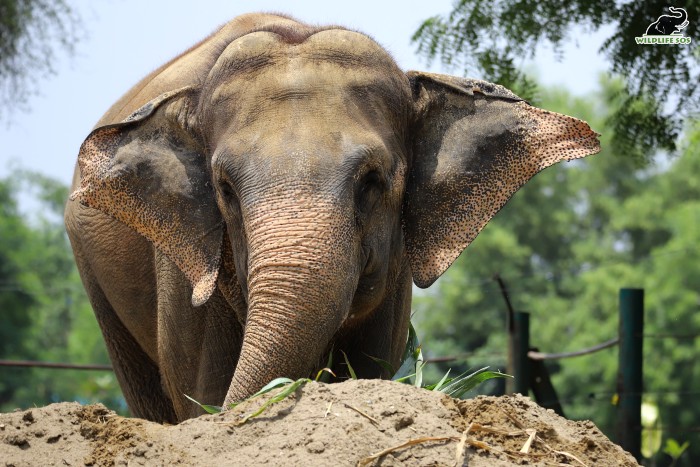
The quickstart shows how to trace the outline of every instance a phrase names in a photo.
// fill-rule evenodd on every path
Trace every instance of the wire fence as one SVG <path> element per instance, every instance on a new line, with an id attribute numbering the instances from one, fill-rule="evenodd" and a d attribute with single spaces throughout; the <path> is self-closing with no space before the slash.
<path id="1" fill-rule="evenodd" d="M 640 289 L 620 289 L 620 314 L 619 335 L 597 345 L 575 351 L 555 353 L 543 353 L 530 346 L 529 335 L 529 314 L 514 312 L 507 296 L 508 291 L 500 278 L 496 277 L 505 300 L 509 318 L 509 370 L 521 383 L 516 392 L 527 394 L 530 390 L 540 405 L 551 408 L 563 416 L 562 404 L 569 404 L 582 400 L 578 398 L 560 399 L 550 381 L 548 372 L 542 361 L 565 359 L 590 355 L 614 347 L 619 347 L 619 359 L 616 391 L 588 393 L 587 402 L 612 404 L 616 406 L 617 422 L 614 427 L 617 435 L 617 442 L 641 461 L 642 431 L 655 431 L 678 434 L 700 433 L 700 426 L 643 426 L 642 421 L 642 396 L 670 396 L 696 399 L 700 390 L 643 390 L 643 341 L 649 339 L 695 340 L 700 337 L 700 333 L 644 333 L 644 291 Z"/>
<path id="2" fill-rule="evenodd" d="M 537 362 L 552 361 L 591 355 L 604 350 L 620 346 L 621 337 L 617 336 L 598 344 L 574 351 L 547 353 L 531 348 L 527 339 L 527 349 L 519 349 L 526 362 Z M 113 371 L 111 365 L 93 364 L 77 364 L 57 362 L 18 360 L 0 360 L 0 367 L 41 368 L 59 370 Z M 480 287 L 488 293 L 499 293 L 503 298 L 508 312 L 507 327 L 510 334 L 515 333 L 516 314 L 510 299 L 511 291 L 500 276 L 496 275 L 491 278 L 470 282 L 466 287 Z M 619 388 L 615 390 L 590 392 L 580 396 L 568 397 L 561 399 L 550 394 L 540 401 L 544 405 L 555 402 L 560 405 L 567 406 L 584 400 L 590 404 L 612 404 L 614 399 L 620 397 Z M 512 373 L 517 373 L 512 366 L 512 360 L 517 357 L 515 348 L 508 355 L 478 352 L 469 352 L 448 356 L 427 357 L 426 362 L 433 363 L 458 362 L 476 358 L 501 361 L 510 360 L 511 366 L 508 370 Z M 624 395 L 640 399 L 644 396 L 689 398 L 693 399 L 700 396 L 700 390 L 657 389 L 653 390 L 628 390 Z M 662 340 L 691 341 L 700 338 L 700 333 L 693 332 L 679 333 L 667 333 L 661 332 L 649 333 L 639 332 L 633 335 L 640 340 Z M 700 426 L 663 426 L 652 429 L 668 433 L 700 433 Z M 0 293 L 21 291 L 27 293 L 32 293 L 17 283 L 0 283 Z M 584 269 L 589 270 L 601 268 L 630 261 L 624 260 L 613 260 Z M 636 434 L 640 433 L 643 427 L 638 423 L 626 429 Z M 684 254 L 688 249 L 683 249 L 663 253 L 663 255 Z M 636 260 L 637 264 L 654 258 L 659 254 Z M 638 450 L 624 446 L 640 459 Z M 612 425 L 598 425 L 602 429 L 613 429 Z M 60 291 L 71 292 L 70 287 Z M 527 290 L 521 286 L 518 290 Z M 528 278 L 523 275 L 520 280 Z M 537 397 L 537 391 L 532 391 Z"/>
<path id="3" fill-rule="evenodd" d="M 36 368 L 61 369 L 83 370 L 100 371 L 113 371 L 112 365 L 92 364 L 78 364 L 55 362 L 40 361 L 20 360 L 0 360 L 0 366 L 11 367 Z"/>

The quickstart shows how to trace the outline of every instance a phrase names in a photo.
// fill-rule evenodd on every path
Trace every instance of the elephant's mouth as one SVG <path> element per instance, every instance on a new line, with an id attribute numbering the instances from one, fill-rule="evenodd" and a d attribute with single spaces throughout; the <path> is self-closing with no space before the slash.
<path id="1" fill-rule="evenodd" d="M 377 267 L 375 259 L 376 259 L 376 254 L 373 248 L 367 246 L 363 246 L 363 255 L 365 258 L 364 266 L 362 270 L 361 277 L 371 276 L 376 271 Z"/>
<path id="2" fill-rule="evenodd" d="M 386 276 L 386 264 L 382 264 L 376 252 L 372 247 L 363 247 L 363 252 L 364 266 L 358 280 L 357 285 L 348 314 L 341 328 L 341 331 L 360 322 L 365 318 L 371 315 L 373 311 L 381 302 L 385 294 Z"/>

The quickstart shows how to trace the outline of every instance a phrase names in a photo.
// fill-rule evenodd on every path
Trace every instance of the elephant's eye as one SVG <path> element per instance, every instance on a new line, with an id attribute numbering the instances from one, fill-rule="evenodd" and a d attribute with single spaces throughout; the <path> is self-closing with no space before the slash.
<path id="1" fill-rule="evenodd" d="M 361 180 L 358 186 L 357 195 L 357 204 L 359 209 L 362 213 L 366 213 L 370 212 L 380 197 L 384 187 L 384 182 L 381 176 L 378 172 L 373 170 L 367 173 Z"/>
<path id="2" fill-rule="evenodd" d="M 219 184 L 219 191 L 222 199 L 223 205 L 222 209 L 226 212 L 230 213 L 236 218 L 240 218 L 240 207 L 237 194 L 234 188 L 229 182 L 225 181 L 221 181 Z"/>
<path id="3" fill-rule="evenodd" d="M 219 184 L 220 191 L 222 195 L 227 201 L 234 197 L 235 197 L 235 192 L 233 188 L 228 181 L 221 181 Z"/>

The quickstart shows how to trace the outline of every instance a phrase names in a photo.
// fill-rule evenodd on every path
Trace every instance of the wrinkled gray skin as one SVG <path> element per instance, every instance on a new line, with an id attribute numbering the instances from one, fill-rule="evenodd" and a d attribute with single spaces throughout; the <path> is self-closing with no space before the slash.
<path id="1" fill-rule="evenodd" d="M 485 82 L 416 72 L 403 73 L 381 47 L 364 35 L 339 28 L 314 29 L 284 16 L 258 14 L 239 17 L 138 83 L 108 111 L 82 145 L 65 220 L 81 276 L 102 331 L 125 398 L 134 415 L 157 421 L 174 422 L 198 415 L 202 410 L 184 398 L 185 393 L 202 402 L 217 405 L 247 397 L 275 377 L 313 376 L 334 351 L 334 372 L 345 375 L 341 349 L 360 377 L 389 377 L 369 356 L 397 365 L 407 336 L 412 280 L 423 288 L 435 281 L 507 200 L 532 174 L 560 160 L 586 156 L 598 150 L 597 135 L 582 121 L 533 108 L 502 87 Z"/>

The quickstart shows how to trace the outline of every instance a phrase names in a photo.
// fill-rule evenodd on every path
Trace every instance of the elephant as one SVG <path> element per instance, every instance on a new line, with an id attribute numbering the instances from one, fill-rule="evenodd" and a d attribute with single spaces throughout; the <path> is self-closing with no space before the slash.
<path id="1" fill-rule="evenodd" d="M 681 8 L 669 7 L 669 11 L 673 14 L 669 15 L 667 14 L 659 16 L 657 20 L 648 26 L 645 35 L 676 35 L 681 33 L 681 30 L 688 26 L 687 13 L 685 9 Z"/>
<path id="2" fill-rule="evenodd" d="M 422 288 L 432 285 L 516 191 L 537 172 L 559 161 L 577 159 L 600 151 L 599 135 L 582 120 L 533 107 L 504 87 L 484 81 L 416 71 L 403 72 L 387 52 L 367 35 L 337 26 L 309 26 L 290 17 L 273 14 L 249 14 L 233 19 L 201 42 L 146 76 L 108 110 L 82 143 L 64 218 L 75 259 L 131 414 L 158 422 L 175 423 L 204 413 L 184 395 L 208 404 L 227 405 L 251 395 L 276 377 L 298 378 L 313 375 L 330 361 L 337 379 L 349 376 L 343 353 L 359 378 L 388 378 L 388 370 L 373 359 L 398 365 L 407 340 L 413 283 Z"/>

